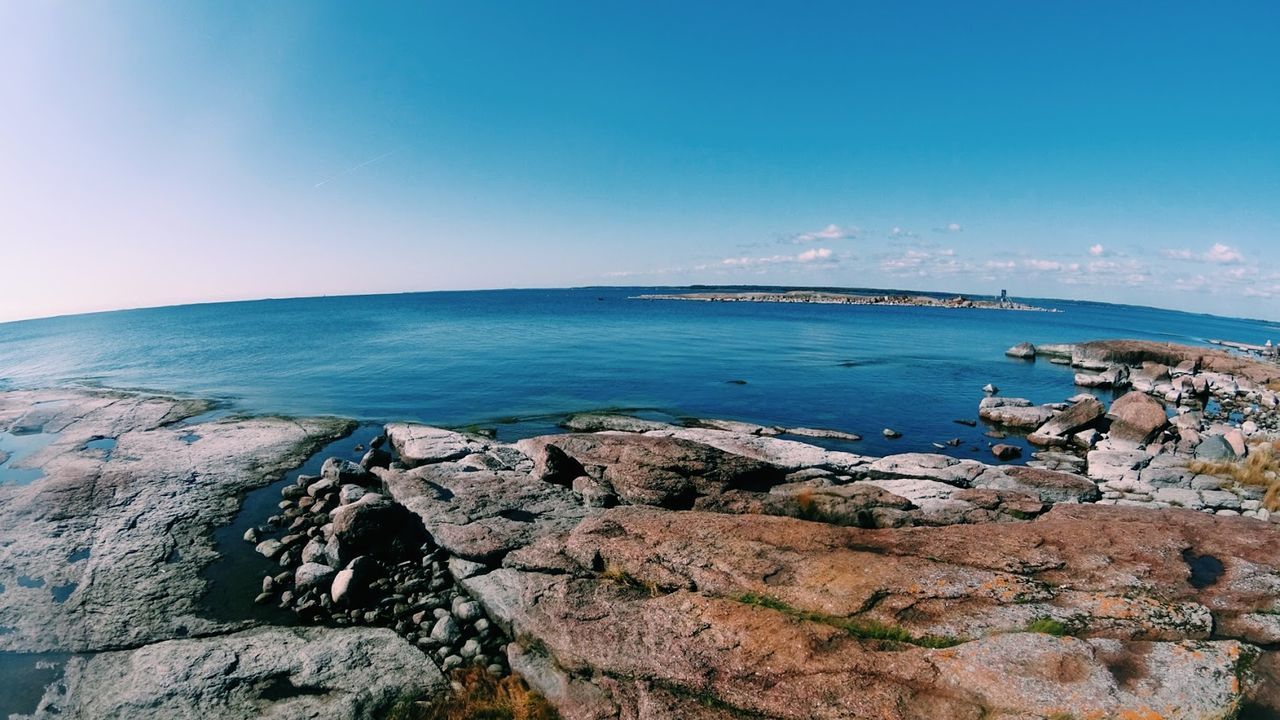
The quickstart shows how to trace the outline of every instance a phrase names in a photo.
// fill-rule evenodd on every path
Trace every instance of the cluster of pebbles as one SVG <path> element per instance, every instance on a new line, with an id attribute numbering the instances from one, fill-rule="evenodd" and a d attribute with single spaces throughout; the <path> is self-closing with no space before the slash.
<path id="1" fill-rule="evenodd" d="M 486 617 L 482 607 L 459 587 L 448 570 L 449 554 L 433 542 L 416 517 L 378 492 L 381 482 L 368 468 L 390 466 L 393 457 L 381 448 L 386 438 L 377 437 L 359 464 L 337 458 L 326 459 L 320 476 L 300 475 L 295 483 L 282 488 L 278 514 L 269 517 L 264 525 L 246 532 L 244 540 L 256 544 L 256 551 L 281 565 L 280 573 L 265 576 L 256 602 L 294 611 L 303 623 L 342 626 L 355 625 L 391 628 L 426 653 L 445 672 L 461 666 L 479 666 L 498 676 L 506 674 L 506 636 Z"/>

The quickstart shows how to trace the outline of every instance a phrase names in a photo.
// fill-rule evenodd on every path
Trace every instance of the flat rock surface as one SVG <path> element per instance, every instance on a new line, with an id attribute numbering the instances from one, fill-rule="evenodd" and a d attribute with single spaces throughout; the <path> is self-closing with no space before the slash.
<path id="1" fill-rule="evenodd" d="M 525 657 L 562 699 L 565 718 L 601 717 L 601 707 L 613 706 L 625 717 L 647 717 L 638 698 L 653 687 L 706 699 L 705 707 L 755 716 L 793 718 L 1045 717 L 1068 710 L 1105 717 L 1144 708 L 1162 717 L 1218 717 L 1240 702 L 1244 669 L 1258 653 L 1239 641 L 1261 642 L 1265 635 L 1236 621 L 1273 606 L 1280 569 L 1272 551 L 1280 530 L 1238 518 L 1218 518 L 1190 512 L 1063 505 L 1033 522 L 872 531 L 842 528 L 785 518 L 618 508 L 589 518 L 571 532 L 511 554 L 502 569 L 463 581 L 490 613 L 542 659 Z M 894 643 L 842 629 L 848 620 L 864 628 L 897 628 Z M 1080 637 L 1060 637 L 1023 630 L 1046 617 Z M 1220 562 L 1221 571 L 1206 579 L 1200 558 Z M 956 647 L 934 648 L 928 638 L 948 638 Z"/>
<path id="2" fill-rule="evenodd" d="M 0 651 L 96 651 L 226 630 L 224 626 L 201 616 L 199 602 L 206 586 L 200 571 L 216 557 L 209 533 L 234 515 L 244 491 L 266 484 L 298 464 L 323 443 L 349 430 L 349 422 L 330 419 L 236 418 L 179 426 L 174 423 L 209 409 L 208 402 L 135 394 L 67 391 L 26 391 L 0 393 L 0 430 L 20 428 L 52 434 L 48 446 L 11 462 L 42 471 L 44 476 L 26 485 L 0 485 L 0 616 Z M 112 437 L 116 442 L 109 452 L 85 447 L 86 441 Z"/>
<path id="3" fill-rule="evenodd" d="M 209 718 L 232 718 L 358 720 L 382 716 L 405 694 L 423 695 L 444 690 L 446 683 L 438 668 L 422 653 L 390 630 L 367 628 L 260 628 L 217 637 L 167 641 L 132 650 L 109 652 L 70 660 L 63 682 L 48 692 L 32 719 L 91 718 L 98 720 L 205 720 Z"/>
<path id="4" fill-rule="evenodd" d="M 535 479 L 528 474 L 514 471 L 475 471 L 451 462 L 402 471 L 380 471 L 391 497 L 418 515 L 435 541 L 454 555 L 470 561 L 490 562 L 543 536 L 573 528 L 589 511 L 571 489 Z"/>
<path id="5" fill-rule="evenodd" d="M 445 429 L 410 423 L 393 423 L 386 426 L 386 434 L 402 461 L 411 466 L 460 459 L 466 456 L 486 450 L 490 445 L 486 440 Z"/>
<path id="6" fill-rule="evenodd" d="M 1232 623 L 1274 602 L 1280 567 L 1272 551 L 1280 532 L 1266 525 L 1185 512 L 1063 505 L 1031 523 L 861 531 L 790 519 L 664 511 L 634 507 L 606 511 L 559 538 L 549 538 L 508 557 L 505 568 L 466 580 L 465 587 L 534 651 L 520 658 L 561 703 L 565 717 L 647 717 L 643 698 L 656 687 L 680 696 L 703 697 L 710 717 L 1044 717 L 1071 711 L 1109 717 L 1128 710 L 1164 717 L 1215 717 L 1229 713 L 1243 694 L 1239 677 L 1258 652 L 1237 641 L 1262 642 L 1263 636 Z M 880 628 L 900 628 L 907 640 L 888 644 L 837 628 L 845 619 Z M 1020 632 L 1036 619 L 1054 618 L 1080 638 Z M 1206 555 L 1223 568 L 1208 585 L 1193 579 L 1193 560 Z M 926 648 L 928 636 L 954 638 L 955 648 Z M 1234 630 L 1215 633 L 1215 622 Z"/>

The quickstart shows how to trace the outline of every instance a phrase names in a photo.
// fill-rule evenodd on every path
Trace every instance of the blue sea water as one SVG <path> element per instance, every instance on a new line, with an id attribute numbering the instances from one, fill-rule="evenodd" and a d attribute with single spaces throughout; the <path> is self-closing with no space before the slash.
<path id="1" fill-rule="evenodd" d="M 407 419 L 448 426 L 493 425 L 506 437 L 548 430 L 562 413 L 609 408 L 635 409 L 664 415 L 730 418 L 766 424 L 836 428 L 865 435 L 855 450 L 873 454 L 934 449 L 933 443 L 960 436 L 966 443 L 951 453 L 972 454 L 987 443 L 981 431 L 953 423 L 956 418 L 975 418 L 983 384 L 994 382 L 1004 393 L 1046 403 L 1074 395 L 1070 371 L 1057 365 L 1008 359 L 1002 352 L 1015 342 L 1069 342 L 1112 337 L 1139 338 L 1196 344 L 1214 338 L 1260 343 L 1280 334 L 1276 324 L 1124 306 L 1048 300 L 1031 302 L 1063 311 L 1055 313 L 904 307 L 631 300 L 657 288 L 586 288 L 580 289 L 450 292 L 238 302 L 124 311 L 0 324 L 0 386 L 19 387 L 76 384 L 148 389 L 223 399 L 237 411 L 341 415 L 368 421 Z M 881 437 L 885 426 L 904 433 L 899 441 Z"/>

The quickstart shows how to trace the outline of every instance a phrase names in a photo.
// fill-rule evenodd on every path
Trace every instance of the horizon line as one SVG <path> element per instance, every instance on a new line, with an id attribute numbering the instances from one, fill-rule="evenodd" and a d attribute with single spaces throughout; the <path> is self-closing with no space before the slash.
<path id="1" fill-rule="evenodd" d="M 597 288 L 619 289 L 630 288 L 758 288 L 806 290 L 865 290 L 970 297 L 999 297 L 994 294 L 963 293 L 944 290 L 931 290 L 900 288 L 882 288 L 830 285 L 816 285 L 691 283 L 671 285 L 610 285 L 604 284 L 556 286 L 489 287 L 479 288 L 411 290 L 363 293 L 271 296 L 220 300 L 207 300 L 62 313 L 0 321 L 0 328 L 16 324 L 106 314 L 215 305 L 338 298 L 380 297 L 398 295 L 555 290 L 587 290 Z M 1021 295 L 1009 295 L 1011 299 L 1072 303 L 1083 303 L 1154 310 L 1230 320 L 1280 325 L 1280 320 L 1224 315 L 1206 312 L 1197 312 L 1153 305 Z"/>

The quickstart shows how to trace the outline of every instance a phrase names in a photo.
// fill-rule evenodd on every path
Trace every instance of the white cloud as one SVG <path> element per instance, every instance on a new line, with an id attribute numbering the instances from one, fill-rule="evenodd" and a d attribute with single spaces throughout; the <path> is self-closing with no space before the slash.
<path id="1" fill-rule="evenodd" d="M 1185 261 L 1196 260 L 1218 264 L 1236 264 L 1244 261 L 1244 255 L 1236 248 L 1219 242 L 1212 245 L 1206 252 L 1199 254 L 1189 249 L 1166 249 L 1161 254 L 1170 259 Z"/>
<path id="2" fill-rule="evenodd" d="M 796 256 L 797 261 L 803 263 L 828 260 L 833 257 L 833 252 L 827 248 L 814 248 L 803 252 Z"/>
<path id="3" fill-rule="evenodd" d="M 1105 248 L 1100 244 L 1093 244 L 1089 249 L 1089 254 L 1096 257 L 1102 257 L 1105 253 Z"/>
<path id="4" fill-rule="evenodd" d="M 821 241 L 828 241 L 848 239 L 854 239 L 861 233 L 861 229 L 855 226 L 842 227 L 835 224 L 830 224 L 824 228 L 816 231 L 801 233 L 793 236 L 792 242 L 799 244 Z"/>
<path id="5" fill-rule="evenodd" d="M 727 258 L 720 261 L 719 265 L 726 268 L 740 268 L 755 267 L 768 265 L 805 264 L 833 263 L 839 260 L 830 248 L 813 248 L 794 255 L 778 255 L 758 257 L 752 257 L 746 256 Z M 705 269 L 709 266 L 700 266 L 695 269 Z"/>
<path id="6" fill-rule="evenodd" d="M 1244 258 L 1242 254 L 1236 249 L 1221 243 L 1215 243 L 1204 256 L 1204 259 L 1219 264 L 1232 264 L 1242 262 Z"/>

